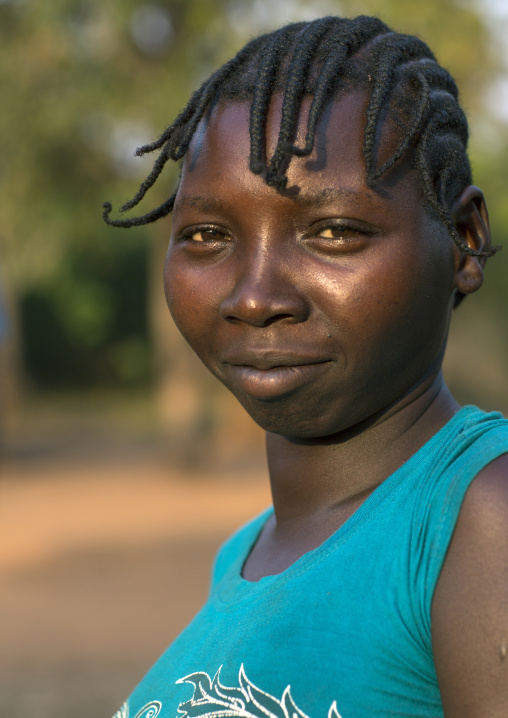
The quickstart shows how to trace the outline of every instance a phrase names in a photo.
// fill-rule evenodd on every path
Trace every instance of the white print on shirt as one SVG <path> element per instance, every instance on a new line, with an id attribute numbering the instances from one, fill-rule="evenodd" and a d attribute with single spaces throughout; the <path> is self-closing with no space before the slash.
<path id="1" fill-rule="evenodd" d="M 158 701 L 152 701 L 147 704 L 138 712 L 134 718 L 157 718 L 162 708 L 162 704 Z M 113 717 L 114 718 L 129 718 L 129 707 L 126 701 Z"/>
<path id="2" fill-rule="evenodd" d="M 194 687 L 194 694 L 190 700 L 179 704 L 178 712 L 182 714 L 179 718 L 309 718 L 296 705 L 291 697 L 289 684 L 285 689 L 280 700 L 263 691 L 254 685 L 247 677 L 242 663 L 239 673 L 239 687 L 226 687 L 221 684 L 219 678 L 222 665 L 218 670 L 212 680 L 206 672 L 196 672 L 176 681 L 176 683 L 191 683 Z M 334 700 L 328 712 L 328 718 L 341 718 Z"/>

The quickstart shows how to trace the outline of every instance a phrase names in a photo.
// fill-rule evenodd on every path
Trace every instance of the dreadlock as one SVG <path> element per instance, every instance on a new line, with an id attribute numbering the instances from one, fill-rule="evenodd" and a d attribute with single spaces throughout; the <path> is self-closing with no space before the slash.
<path id="1" fill-rule="evenodd" d="M 466 255 L 491 257 L 500 247 L 483 250 L 471 249 L 458 233 L 449 208 L 454 199 L 472 180 L 467 152 L 468 128 L 466 117 L 458 102 L 458 89 L 451 75 L 439 65 L 429 47 L 418 38 L 394 32 L 377 18 L 361 16 L 353 19 L 326 17 L 307 23 L 294 23 L 252 40 L 237 55 L 209 77 L 192 96 L 187 106 L 155 142 L 138 148 L 137 156 L 160 149 L 152 170 L 134 197 L 121 207 L 121 213 L 134 208 L 153 185 L 169 159 L 177 161 L 183 158 L 201 121 L 217 102 L 250 100 L 250 168 L 253 173 L 264 175 L 267 184 L 282 190 L 287 184 L 287 165 L 292 157 L 310 155 L 314 146 L 317 124 L 327 103 L 341 90 L 362 88 L 369 92 L 363 151 L 367 174 L 367 184 L 371 187 L 403 157 L 410 151 L 419 175 L 425 202 L 442 222 L 457 245 Z M 404 115 L 402 139 L 390 158 L 378 166 L 377 155 L 380 133 L 388 111 Z M 142 216 L 128 219 L 110 219 L 111 203 L 104 203 L 103 219 L 110 225 L 126 228 L 149 223 L 170 213 L 174 205 L 176 191 L 165 203 Z M 271 158 L 266 157 L 266 118 L 271 99 L 278 93 L 283 95 L 281 120 L 277 144 Z M 302 102 L 306 95 L 312 97 L 303 147 L 293 144 Z"/>

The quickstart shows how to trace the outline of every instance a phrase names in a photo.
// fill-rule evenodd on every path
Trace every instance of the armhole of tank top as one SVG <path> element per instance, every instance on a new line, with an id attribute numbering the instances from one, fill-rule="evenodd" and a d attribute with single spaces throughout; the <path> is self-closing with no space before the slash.
<path id="1" fill-rule="evenodd" d="M 420 609 L 423 613 L 425 632 L 430 646 L 432 638 L 432 625 L 431 614 L 434 595 L 454 533 L 463 503 L 469 488 L 480 472 L 490 463 L 500 456 L 508 452 L 508 423 L 501 432 L 494 430 L 480 437 L 469 446 L 459 458 L 457 468 L 453 470 L 454 463 L 443 474 L 453 473 L 445 482 L 439 482 L 440 486 L 434 488 L 427 506 L 426 519 L 429 524 L 428 515 L 433 513 L 429 534 L 426 538 L 426 545 L 421 568 L 424 573 L 424 590 L 419 592 L 421 602 Z M 482 442 L 481 448 L 477 442 Z"/>

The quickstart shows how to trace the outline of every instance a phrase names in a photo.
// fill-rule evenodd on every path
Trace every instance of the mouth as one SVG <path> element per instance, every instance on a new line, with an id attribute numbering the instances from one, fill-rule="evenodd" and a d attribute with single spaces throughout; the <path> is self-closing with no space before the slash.
<path id="1" fill-rule="evenodd" d="M 227 370 L 240 390 L 253 398 L 264 400 L 279 398 L 290 394 L 320 378 L 332 366 L 332 360 L 328 358 L 322 358 L 292 355 L 278 355 L 272 352 L 247 355 L 226 361 Z"/>

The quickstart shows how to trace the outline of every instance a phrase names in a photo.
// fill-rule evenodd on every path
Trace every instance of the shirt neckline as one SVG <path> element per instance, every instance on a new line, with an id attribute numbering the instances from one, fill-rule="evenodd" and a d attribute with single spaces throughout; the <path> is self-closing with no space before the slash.
<path id="1" fill-rule="evenodd" d="M 467 405 L 460 408 L 448 422 L 443 426 L 405 462 L 379 485 L 344 523 L 319 546 L 304 554 L 282 572 L 265 576 L 256 581 L 250 581 L 241 575 L 244 564 L 266 523 L 273 514 L 273 507 L 268 508 L 243 529 L 242 543 L 237 547 L 236 558 L 226 572 L 218 587 L 217 597 L 220 602 L 226 604 L 257 599 L 259 595 L 284 586 L 291 580 L 305 571 L 311 566 L 323 559 L 356 532 L 368 520 L 375 515 L 380 506 L 402 483 L 411 472 L 414 465 L 420 461 L 421 456 L 431 450 L 434 444 L 441 442 L 447 434 L 452 434 L 457 424 L 463 425 L 470 414 L 480 411 L 476 406 Z"/>

